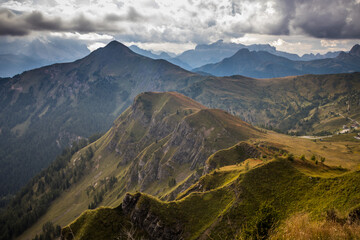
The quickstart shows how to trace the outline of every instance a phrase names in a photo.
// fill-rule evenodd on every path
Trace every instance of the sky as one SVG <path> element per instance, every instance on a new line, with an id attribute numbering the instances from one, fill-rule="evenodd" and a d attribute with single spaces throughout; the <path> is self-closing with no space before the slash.
<path id="1" fill-rule="evenodd" d="M 101 47 L 112 40 L 117 40 L 127 45 L 135 44 L 145 49 L 156 51 L 166 51 L 179 54 L 185 50 L 194 48 L 198 44 L 207 44 L 222 39 L 226 42 L 233 42 L 245 44 L 271 44 L 279 50 L 295 53 L 301 55 L 305 53 L 324 53 L 328 51 L 349 50 L 354 45 L 360 42 L 360 0 L 229 0 L 225 1 L 215 0 L 130 0 L 126 1 L 100 0 L 0 0 L 0 43 L 3 47 L 11 43 L 20 49 L 23 44 L 37 39 L 45 42 L 54 40 L 81 43 L 85 44 L 91 50 Z"/>

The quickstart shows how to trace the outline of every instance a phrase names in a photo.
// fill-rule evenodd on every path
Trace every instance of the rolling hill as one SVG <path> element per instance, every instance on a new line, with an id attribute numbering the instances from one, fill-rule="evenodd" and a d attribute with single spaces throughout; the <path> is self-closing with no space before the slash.
<path id="1" fill-rule="evenodd" d="M 355 45 L 350 51 L 349 53 L 342 52 L 335 58 L 322 59 L 309 61 L 294 61 L 284 57 L 277 56 L 268 52 L 262 51 L 250 51 L 246 48 L 241 49 L 232 56 L 217 63 L 204 65 L 204 66 L 194 69 L 195 72 L 203 72 L 218 76 L 223 76 L 242 75 L 257 78 L 269 78 L 289 76 L 309 74 L 323 74 L 346 73 L 360 71 L 360 55 L 359 51 L 360 45 Z"/>

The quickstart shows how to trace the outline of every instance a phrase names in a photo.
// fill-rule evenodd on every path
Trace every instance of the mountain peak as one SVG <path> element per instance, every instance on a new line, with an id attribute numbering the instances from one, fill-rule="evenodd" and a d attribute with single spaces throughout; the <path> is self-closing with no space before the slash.
<path id="1" fill-rule="evenodd" d="M 353 46 L 349 53 L 352 55 L 355 55 L 360 57 L 360 45 L 358 44 L 357 44 Z"/>
<path id="2" fill-rule="evenodd" d="M 242 48 L 238 50 L 232 57 L 239 56 L 241 56 L 245 54 L 250 54 L 250 50 L 246 48 Z"/>
<path id="3" fill-rule="evenodd" d="M 99 48 L 92 52 L 88 57 L 93 58 L 91 57 L 100 58 L 102 62 L 103 61 L 112 61 L 112 59 L 120 59 L 126 57 L 137 56 L 137 54 L 135 53 L 126 46 L 118 41 L 114 40 L 107 44 L 105 47 Z"/>
<path id="4" fill-rule="evenodd" d="M 125 50 L 129 51 L 129 48 L 123 44 L 115 40 L 112 41 L 106 45 L 103 49 L 119 50 Z"/>

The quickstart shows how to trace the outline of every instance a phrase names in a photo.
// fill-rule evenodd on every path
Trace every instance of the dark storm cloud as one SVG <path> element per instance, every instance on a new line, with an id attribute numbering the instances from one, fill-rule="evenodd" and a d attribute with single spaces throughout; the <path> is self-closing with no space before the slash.
<path id="1" fill-rule="evenodd" d="M 4 35 L 21 36 L 26 35 L 30 32 L 27 29 L 19 25 L 22 25 L 20 24 L 15 21 L 12 21 L 16 19 L 16 14 L 13 12 L 6 9 L 0 9 L 0 35 Z"/>
<path id="2" fill-rule="evenodd" d="M 30 27 L 35 30 L 61 30 L 62 28 L 62 22 L 60 18 L 46 19 L 43 15 L 43 14 L 37 11 L 35 11 L 30 14 L 26 15 L 22 18 L 24 23 Z"/>
<path id="3" fill-rule="evenodd" d="M 353 0 L 329 0 L 325 1 L 311 0 L 296 2 L 293 23 L 294 29 L 300 29 L 308 35 L 319 38 L 330 38 L 334 39 L 349 38 L 360 38 L 360 2 Z"/>
<path id="4" fill-rule="evenodd" d="M 33 31 L 71 32 L 78 32 L 82 33 L 95 32 L 121 32 L 121 29 L 112 23 L 116 21 L 121 21 L 138 22 L 145 18 L 134 9 L 134 8 L 130 7 L 124 16 L 118 15 L 106 15 L 103 20 L 97 21 L 88 18 L 83 15 L 82 14 L 68 21 L 63 20 L 59 17 L 49 17 L 38 11 L 28 12 L 17 12 L 2 8 L 0 11 L 0 36 L 24 36 L 29 34 Z"/>
<path id="5" fill-rule="evenodd" d="M 240 0 L 231 0 L 229 8 L 229 14 L 233 16 L 241 16 L 245 14 L 246 6 L 252 3 L 256 2 L 261 6 L 256 13 L 249 16 L 245 24 L 234 23 L 231 30 L 233 31 L 240 30 L 245 33 L 256 33 L 274 35 L 304 34 L 318 38 L 343 39 L 360 38 L 360 0 L 276 0 L 272 2 L 275 13 L 273 20 L 269 19 L 262 19 L 262 21 L 257 21 L 261 15 L 267 10 L 267 6 L 271 1 L 260 0 L 254 1 Z"/>

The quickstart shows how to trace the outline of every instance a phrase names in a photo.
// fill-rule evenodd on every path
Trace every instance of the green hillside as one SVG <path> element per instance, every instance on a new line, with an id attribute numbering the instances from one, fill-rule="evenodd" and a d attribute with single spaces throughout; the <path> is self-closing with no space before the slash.
<path id="1" fill-rule="evenodd" d="M 231 78 L 218 78 L 210 77 L 203 81 L 194 84 L 180 92 L 198 101 L 207 106 L 214 108 L 221 108 L 231 113 L 252 124 L 272 129 L 276 129 L 283 132 L 303 135 L 312 134 L 319 134 L 328 135 L 333 133 L 342 128 L 343 125 L 350 125 L 354 123 L 345 117 L 360 121 L 359 115 L 360 105 L 359 93 L 360 89 L 360 73 L 354 73 L 352 74 L 320 75 L 308 75 L 292 77 L 265 79 L 255 79 L 239 76 L 234 76 Z"/>
<path id="2" fill-rule="evenodd" d="M 117 208 L 105 210 L 117 215 L 117 221 L 128 221 L 132 223 L 131 228 L 123 228 L 116 230 L 112 227 L 112 219 L 92 218 L 94 214 L 101 214 L 102 209 L 82 214 L 80 218 L 61 230 L 64 239 L 94 239 L 107 239 L 100 237 L 110 233 L 113 238 L 120 236 L 125 232 L 131 232 L 136 236 L 137 232 L 136 228 L 144 230 L 148 236 L 144 239 L 262 239 L 270 237 L 279 238 L 274 232 L 284 224 L 288 218 L 298 213 L 309 213 L 313 222 L 331 218 L 333 221 L 344 222 L 338 226 L 346 225 L 357 225 L 356 221 L 360 220 L 358 214 L 360 196 L 358 186 L 353 184 L 360 181 L 360 172 L 329 167 L 321 163 L 316 164 L 307 160 L 302 160 L 297 157 L 292 158 L 288 157 L 275 157 L 265 161 L 249 159 L 238 164 L 223 167 L 215 170 L 204 176 L 175 201 L 165 202 L 143 193 L 127 194 L 122 203 Z M 343 239 L 353 239 L 359 236 L 359 227 L 347 233 Z M 229 150 L 216 153 L 220 155 L 230 156 Z M 320 176 L 309 175 L 307 171 L 318 172 Z M 98 228 L 89 228 L 90 225 L 102 226 Z M 333 174 L 333 177 L 327 177 L 326 173 Z M 277 150 L 273 149 L 271 153 L 276 154 Z"/>

